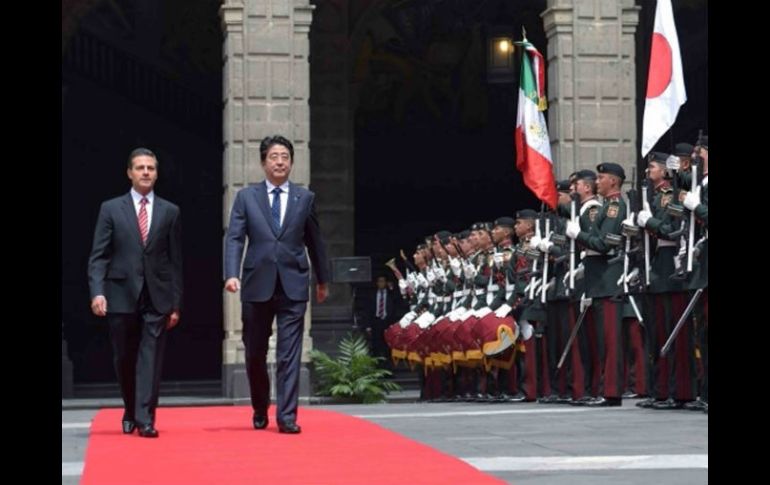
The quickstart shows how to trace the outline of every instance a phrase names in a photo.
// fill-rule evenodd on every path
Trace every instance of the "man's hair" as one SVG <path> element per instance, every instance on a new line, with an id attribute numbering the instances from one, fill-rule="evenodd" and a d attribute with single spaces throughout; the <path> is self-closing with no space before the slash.
<path id="1" fill-rule="evenodd" d="M 589 187 L 590 193 L 595 195 L 597 192 L 596 179 L 590 178 L 583 178 L 577 180 L 582 182 Z"/>
<path id="2" fill-rule="evenodd" d="M 140 147 L 133 150 L 130 154 L 128 158 L 128 164 L 127 168 L 132 170 L 133 166 L 133 159 L 140 156 L 148 156 L 153 158 L 156 162 L 156 168 L 158 167 L 159 163 L 155 154 L 149 149 L 142 147 Z"/>
<path id="3" fill-rule="evenodd" d="M 269 149 L 275 144 L 282 145 L 288 149 L 290 157 L 293 162 L 294 156 L 294 152 L 292 143 L 287 139 L 280 135 L 272 135 L 264 138 L 260 145 L 260 154 L 261 160 L 263 163 L 266 159 Z"/>

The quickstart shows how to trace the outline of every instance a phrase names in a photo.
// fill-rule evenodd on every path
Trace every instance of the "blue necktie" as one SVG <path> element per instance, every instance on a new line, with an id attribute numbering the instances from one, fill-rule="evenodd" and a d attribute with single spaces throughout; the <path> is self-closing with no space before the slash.
<path id="1" fill-rule="evenodd" d="M 280 195 L 282 191 L 280 188 L 276 187 L 270 192 L 274 195 L 271 207 L 271 211 L 273 222 L 276 232 L 280 231 L 281 225 L 280 217 L 281 213 L 281 204 Z"/>

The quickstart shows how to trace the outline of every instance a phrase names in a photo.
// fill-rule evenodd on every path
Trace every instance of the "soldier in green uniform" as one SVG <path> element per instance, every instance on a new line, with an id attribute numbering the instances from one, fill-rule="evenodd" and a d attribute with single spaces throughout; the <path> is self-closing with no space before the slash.
<path id="1" fill-rule="evenodd" d="M 600 341 L 595 324 L 587 314 L 569 352 L 570 363 L 573 370 L 573 405 L 583 405 L 594 400 L 598 396 L 603 363 L 599 360 L 601 356 L 598 346 Z M 582 231 L 590 232 L 602 208 L 602 204 L 598 199 L 596 191 L 596 172 L 589 170 L 581 170 L 572 175 L 569 179 L 574 180 L 571 185 L 572 189 L 577 195 L 580 209 L 576 215 L 579 226 Z M 576 266 L 574 270 L 574 288 L 571 292 L 570 318 L 569 327 L 572 332 L 579 316 L 583 311 L 590 312 L 590 300 L 586 295 L 584 259 L 585 251 L 577 244 L 576 251 Z M 565 208 L 561 211 L 571 216 L 570 210 Z M 565 286 L 569 281 L 569 273 L 565 278 Z"/>
<path id="2" fill-rule="evenodd" d="M 700 186 L 686 194 L 683 200 L 683 206 L 694 213 L 696 221 L 696 252 L 693 270 L 686 286 L 692 291 L 703 288 L 703 292 L 693 313 L 697 330 L 699 347 L 703 371 L 699 392 L 699 400 L 684 405 L 686 409 L 708 411 L 708 136 L 703 136 L 692 152 L 701 159 L 703 165 L 698 169 L 704 174 Z"/>
<path id="3" fill-rule="evenodd" d="M 618 292 L 618 281 L 623 273 L 622 261 L 610 262 L 617 250 L 616 242 L 620 241 L 621 225 L 627 214 L 627 208 L 620 191 L 625 175 L 623 168 L 615 163 L 602 163 L 597 166 L 597 191 L 604 199 L 604 204 L 589 231 L 582 231 L 578 222 L 568 221 L 566 235 L 580 243 L 586 249 L 586 257 L 582 260 L 585 267 L 586 295 L 593 300 L 590 315 L 596 328 L 596 334 L 600 340 L 597 346 L 602 364 L 602 373 L 599 388 L 600 397 L 585 404 L 589 406 L 622 406 L 624 362 L 622 335 L 623 304 L 612 299 Z"/>
<path id="4" fill-rule="evenodd" d="M 671 354 L 660 358 L 660 349 L 665 342 L 686 305 L 686 297 L 682 281 L 672 277 L 676 271 L 674 260 L 678 252 L 682 221 L 668 213 L 667 208 L 674 200 L 674 191 L 670 183 L 666 178 L 666 161 L 670 157 L 666 153 L 652 152 L 649 157 L 647 176 L 654 191 L 654 196 L 650 206 L 641 211 L 637 217 L 637 223 L 649 232 L 655 244 L 650 266 L 650 280 L 647 288 L 649 308 L 647 329 L 651 362 L 651 385 L 650 398 L 637 403 L 638 407 L 653 408 L 668 408 L 674 406 L 674 397 L 677 385 L 675 379 L 675 355 Z M 688 360 L 687 349 L 683 348 L 684 352 L 679 358 Z M 686 332 L 682 337 L 687 338 Z"/>
<path id="5" fill-rule="evenodd" d="M 543 403 L 570 403 L 574 394 L 571 360 L 567 359 L 559 372 L 557 368 L 557 363 L 570 335 L 570 300 L 566 276 L 569 269 L 569 245 L 553 244 L 557 237 L 567 240 L 564 232 L 570 212 L 569 206 L 570 200 L 571 184 L 569 180 L 557 181 L 557 189 L 562 208 L 561 213 L 567 216 L 561 217 L 556 214 L 548 214 L 551 219 L 551 233 L 537 242 L 536 246 L 539 251 L 549 258 L 549 279 L 546 297 L 546 314 L 545 337 L 547 344 L 547 361 L 551 393 L 537 401 Z"/>
<path id="6" fill-rule="evenodd" d="M 535 306 L 534 287 L 537 283 L 537 269 L 535 265 L 537 250 L 532 251 L 530 240 L 535 234 L 535 224 L 538 213 L 530 208 L 517 211 L 514 231 L 518 241 L 516 248 L 516 257 L 511 259 L 509 266 L 513 275 L 514 289 L 505 304 L 513 308 L 513 315 L 519 327 L 519 337 L 513 370 L 510 374 L 511 381 L 509 389 L 517 391 L 511 401 L 522 401 L 531 402 L 536 400 L 538 396 L 537 352 L 534 334 L 536 322 L 545 320 L 545 313 L 541 305 Z"/>

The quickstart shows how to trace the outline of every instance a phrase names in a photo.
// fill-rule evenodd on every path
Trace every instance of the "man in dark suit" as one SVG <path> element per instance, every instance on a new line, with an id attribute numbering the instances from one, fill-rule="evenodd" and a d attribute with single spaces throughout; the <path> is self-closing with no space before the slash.
<path id="1" fill-rule="evenodd" d="M 182 294 L 181 224 L 179 207 L 155 195 L 153 189 L 158 176 L 158 161 L 153 152 L 145 148 L 136 148 L 129 157 L 127 174 L 132 183 L 132 188 L 128 194 L 103 202 L 96 225 L 88 270 L 92 312 L 99 317 L 107 316 L 114 356 L 114 364 L 125 408 L 122 424 L 123 432 L 130 435 L 137 426 L 139 436 L 155 438 L 159 435 L 154 425 L 167 329 L 171 329 L 179 322 Z"/>
<path id="2" fill-rule="evenodd" d="M 261 141 L 259 157 L 267 180 L 243 189 L 237 193 L 232 209 L 225 247 L 225 289 L 231 292 L 241 291 L 243 332 L 247 373 L 250 387 L 254 429 L 265 429 L 268 423 L 267 411 L 270 403 L 270 390 L 266 359 L 273 318 L 277 316 L 276 378 L 277 406 L 276 415 L 279 431 L 285 433 L 299 433 L 301 429 L 296 422 L 304 320 L 309 294 L 309 268 L 306 248 L 317 278 L 316 297 L 320 304 L 328 295 L 328 267 L 325 248 L 314 209 L 315 193 L 288 181 L 293 164 L 293 144 L 283 136 L 270 136 Z M 243 262 L 242 283 L 239 278 L 242 258 Z M 247 237 L 249 241 L 244 259 L 243 252 Z"/>
<path id="3" fill-rule="evenodd" d="M 381 357 L 385 358 L 385 366 L 389 360 L 389 356 L 390 352 L 384 339 L 384 332 L 387 327 L 398 319 L 396 315 L 396 306 L 399 299 L 392 287 L 389 283 L 384 275 L 379 275 L 376 280 L 375 287 L 365 302 L 364 313 L 364 323 L 366 332 L 370 339 L 372 354 L 377 357 Z"/>

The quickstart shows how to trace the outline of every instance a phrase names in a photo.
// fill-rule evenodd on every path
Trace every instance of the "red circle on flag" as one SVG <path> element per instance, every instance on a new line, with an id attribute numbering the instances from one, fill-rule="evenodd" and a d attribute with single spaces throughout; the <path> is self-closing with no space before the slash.
<path id="1" fill-rule="evenodd" d="M 666 38 L 662 34 L 655 32 L 652 38 L 652 47 L 646 98 L 655 98 L 662 94 L 671 81 L 672 75 L 672 50 Z"/>

